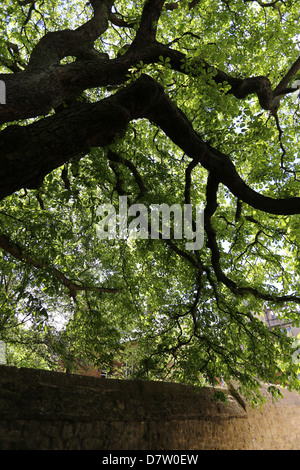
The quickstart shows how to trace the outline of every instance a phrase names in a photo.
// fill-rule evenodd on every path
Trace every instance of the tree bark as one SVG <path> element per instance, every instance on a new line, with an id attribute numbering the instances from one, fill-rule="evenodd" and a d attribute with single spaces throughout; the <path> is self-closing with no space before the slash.
<path id="1" fill-rule="evenodd" d="M 117 135 L 123 132 L 130 121 L 134 119 L 146 118 L 158 125 L 172 141 L 182 149 L 190 158 L 203 166 L 221 183 L 227 186 L 232 193 L 241 200 L 260 210 L 274 214 L 296 214 L 300 212 L 300 198 L 274 199 L 262 195 L 254 191 L 242 180 L 231 161 L 230 157 L 212 148 L 196 133 L 186 117 L 171 101 L 162 88 L 154 79 L 144 75 L 135 82 L 106 99 L 94 104 L 78 103 L 66 110 L 27 126 L 9 126 L 0 133 L 1 170 L 0 175 L 0 195 L 1 199 L 21 188 L 37 188 L 49 172 L 76 156 L 86 154 L 92 146 L 108 146 Z"/>

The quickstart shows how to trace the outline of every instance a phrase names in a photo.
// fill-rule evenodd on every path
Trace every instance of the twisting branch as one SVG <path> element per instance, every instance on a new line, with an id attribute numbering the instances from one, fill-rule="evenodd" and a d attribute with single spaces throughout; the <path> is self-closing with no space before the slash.
<path id="1" fill-rule="evenodd" d="M 157 24 L 160 17 L 162 8 L 165 0 L 147 0 L 144 6 L 142 14 L 139 28 L 137 32 L 136 37 L 132 45 L 134 47 L 136 43 L 143 44 L 146 42 L 150 43 L 155 40 L 157 28 Z"/>
<path id="2" fill-rule="evenodd" d="M 131 171 L 139 188 L 140 192 L 137 199 L 138 199 L 147 193 L 147 189 L 139 172 L 133 163 L 127 159 L 121 156 L 109 149 L 107 155 L 108 159 L 112 162 L 117 162 L 124 165 L 125 166 Z"/>
<path id="3" fill-rule="evenodd" d="M 212 147 L 201 138 L 195 131 L 185 115 L 169 98 L 164 92 L 162 87 L 154 80 L 147 76 L 143 76 L 139 79 L 139 83 L 149 86 L 149 96 L 151 96 L 151 104 L 145 95 L 148 105 L 138 117 L 146 117 L 159 126 L 173 142 L 177 145 L 193 160 L 199 163 L 229 189 L 235 196 L 253 207 L 268 213 L 286 215 L 300 213 L 300 198 L 275 199 L 258 193 L 252 189 L 242 180 L 229 156 Z M 135 84 L 137 87 L 138 81 Z"/>
<path id="4" fill-rule="evenodd" d="M 121 292 L 117 289 L 93 286 L 89 286 L 82 284 L 77 283 L 68 278 L 65 274 L 56 268 L 52 266 L 48 267 L 45 263 L 34 258 L 25 253 L 21 246 L 16 243 L 11 241 L 8 236 L 4 234 L 0 234 L 0 248 L 15 258 L 35 268 L 44 270 L 55 276 L 61 283 L 64 286 L 69 290 L 71 297 L 75 298 L 78 291 L 91 291 L 101 293 L 116 293 Z"/>
<path id="5" fill-rule="evenodd" d="M 185 187 L 184 196 L 185 204 L 190 204 L 191 202 L 191 193 L 190 195 L 191 187 L 191 182 L 192 182 L 191 178 L 193 169 L 198 165 L 198 162 L 194 160 L 192 160 L 188 165 L 185 172 Z"/>
<path id="6" fill-rule="evenodd" d="M 277 96 L 284 93 L 285 90 L 290 81 L 296 74 L 300 68 L 300 58 L 299 56 L 296 60 L 285 75 L 280 81 L 274 90 L 274 96 Z M 296 89 L 290 88 L 288 92 L 292 92 L 297 90 Z"/>
<path id="7" fill-rule="evenodd" d="M 134 40 L 123 56 L 110 60 L 108 56 L 100 53 L 94 49 L 94 41 L 107 29 L 109 20 L 116 20 L 111 11 L 112 0 L 93 0 L 94 15 L 91 19 L 75 30 L 64 30 L 46 34 L 35 47 L 30 57 L 29 64 L 24 72 L 16 74 L 1 74 L 0 79 L 6 83 L 8 100 L 6 106 L 0 109 L 0 123 L 14 121 L 47 114 L 53 108 L 89 88 L 120 85 L 128 79 L 129 69 L 141 61 L 145 64 L 151 64 L 159 62 L 159 57 L 170 58 L 169 64 L 173 70 L 192 76 L 199 76 L 199 70 L 212 68 L 210 64 L 200 57 L 189 62 L 187 69 L 182 67 L 187 59 L 186 55 L 156 40 L 157 25 L 164 2 L 163 0 L 149 0 L 145 2 L 139 28 Z M 280 94 L 285 94 L 294 90 L 285 88 L 283 79 L 273 93 L 271 81 L 266 76 L 239 78 L 232 76 L 225 71 L 212 67 L 214 73 L 213 80 L 217 83 L 227 82 L 231 87 L 228 93 L 232 94 L 238 99 L 243 99 L 252 94 L 256 94 L 262 109 L 269 110 L 275 109 L 276 103 L 280 98 Z M 61 65 L 60 61 L 69 54 L 79 59 L 73 63 Z M 297 60 L 286 76 L 288 80 L 300 66 Z"/>
<path id="8" fill-rule="evenodd" d="M 229 189 L 233 195 L 255 208 L 271 214 L 291 215 L 300 213 L 300 197 L 276 199 L 262 195 L 251 188 L 242 180 L 229 156 L 212 147 L 197 134 L 185 115 L 170 99 L 162 87 L 151 77 L 142 75 L 137 81 L 98 103 L 81 103 L 58 114 L 50 116 L 27 126 L 9 126 L 0 133 L 1 140 L 0 197 L 4 197 L 22 187 L 37 188 L 46 174 L 80 153 L 88 151 L 92 146 L 108 146 L 116 134 L 124 130 L 131 120 L 146 118 L 160 127 L 167 136 L 193 160 L 200 164 Z M 57 137 L 53 143 L 53 131 Z M 43 160 L 39 157 L 43 153 Z"/>
<path id="9" fill-rule="evenodd" d="M 217 194 L 219 183 L 217 179 L 210 174 L 207 181 L 206 195 L 207 199 L 204 214 L 204 228 L 207 235 L 207 245 L 211 251 L 211 258 L 212 266 L 218 281 L 222 283 L 236 295 L 241 295 L 250 294 L 259 299 L 281 303 L 291 301 L 300 303 L 300 298 L 293 295 L 275 296 L 256 289 L 250 286 L 246 286 L 240 287 L 237 283 L 232 280 L 223 272 L 220 261 L 221 257 L 221 254 L 217 243 L 216 232 L 212 225 L 211 220 L 218 206 L 217 199 Z M 260 233 L 258 231 L 257 238 Z"/>
<path id="10" fill-rule="evenodd" d="M 40 40 L 32 52 L 28 65 L 27 71 L 34 67 L 40 67 L 45 68 L 54 65 L 58 65 L 63 58 L 70 55 L 79 58 L 90 59 L 99 58 L 99 54 L 93 47 L 94 42 L 99 36 L 105 32 L 108 27 L 108 18 L 113 0 L 92 0 L 90 2 L 93 8 L 94 12 L 93 18 L 82 25 L 75 30 L 65 30 L 48 33 Z"/>

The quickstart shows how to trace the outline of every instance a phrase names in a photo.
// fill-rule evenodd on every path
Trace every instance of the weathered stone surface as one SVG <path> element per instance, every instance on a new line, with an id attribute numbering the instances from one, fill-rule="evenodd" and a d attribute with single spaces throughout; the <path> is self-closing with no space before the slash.
<path id="1" fill-rule="evenodd" d="M 242 408 L 233 397 L 229 396 L 229 405 L 213 401 L 213 389 L 205 388 L 199 390 L 175 383 L 126 381 L 105 379 L 37 370 L 0 366 L 0 449 L 122 450 L 193 450 L 300 449 L 300 395 L 284 391 L 285 398 L 273 403 L 270 399 L 263 409 Z"/>

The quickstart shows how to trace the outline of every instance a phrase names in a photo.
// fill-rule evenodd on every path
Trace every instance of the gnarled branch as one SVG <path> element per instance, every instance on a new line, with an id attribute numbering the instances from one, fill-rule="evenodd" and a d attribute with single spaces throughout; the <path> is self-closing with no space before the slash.
<path id="1" fill-rule="evenodd" d="M 253 190 L 242 180 L 229 156 L 211 147 L 196 133 L 187 118 L 168 97 L 161 86 L 153 78 L 143 75 L 136 82 L 121 90 L 111 97 L 94 104 L 81 104 L 71 109 L 24 127 L 18 126 L 10 126 L 0 133 L 1 168 L 0 175 L 1 198 L 23 187 L 35 187 L 45 175 L 71 158 L 83 152 L 87 152 L 91 147 L 108 145 L 117 133 L 126 128 L 127 124 L 134 119 L 146 118 L 158 125 L 175 144 L 185 152 L 187 156 L 199 163 L 229 189 L 235 196 L 253 207 L 268 213 L 287 215 L 300 213 L 300 198 L 296 197 L 277 199 L 265 196 Z M 53 134 L 57 138 L 53 142 Z"/>

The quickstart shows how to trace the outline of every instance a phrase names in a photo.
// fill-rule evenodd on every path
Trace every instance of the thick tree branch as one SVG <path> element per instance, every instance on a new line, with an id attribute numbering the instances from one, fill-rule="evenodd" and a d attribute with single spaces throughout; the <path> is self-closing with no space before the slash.
<path id="1" fill-rule="evenodd" d="M 153 39 L 156 29 L 153 25 L 155 18 L 159 17 L 158 9 L 152 9 L 156 3 L 147 2 L 145 7 L 151 8 L 151 15 L 142 22 L 136 37 L 132 44 L 123 56 L 111 60 L 96 53 L 89 54 L 82 56 L 80 60 L 70 64 L 59 65 L 59 60 L 66 54 L 72 52 L 67 48 L 78 46 L 78 41 L 84 45 L 76 36 L 77 31 L 62 31 L 62 38 L 58 34 L 53 44 L 50 39 L 45 39 L 45 49 L 42 41 L 37 47 L 33 61 L 37 65 L 33 67 L 28 67 L 24 72 L 15 74 L 0 74 L 0 79 L 6 83 L 7 101 L 6 106 L 0 107 L 0 123 L 44 115 L 65 101 L 77 96 L 85 90 L 91 88 L 112 85 L 119 85 L 128 79 L 129 69 L 142 60 L 146 65 L 159 62 L 159 57 L 169 57 L 172 69 L 193 76 L 198 76 L 202 68 L 209 70 L 210 64 L 200 58 L 196 60 L 185 69 L 183 67 L 186 55 L 165 45 L 160 44 Z M 271 110 L 274 106 L 274 97 L 269 79 L 265 77 L 236 78 L 214 67 L 214 74 L 213 78 L 216 83 L 222 83 L 227 82 L 232 88 L 227 92 L 242 100 L 251 94 L 256 94 L 263 109 Z M 44 57 L 48 66 L 40 68 L 37 64 L 43 64 Z M 47 55 L 47 46 L 54 50 Z M 75 50 L 73 55 L 81 56 Z M 73 32 L 76 38 L 73 43 Z M 160 5 L 164 2 L 156 0 Z M 59 43 L 54 47 L 55 41 Z M 152 21 L 148 22 L 151 16 Z M 67 40 L 67 36 L 72 39 Z"/>
<path id="2" fill-rule="evenodd" d="M 124 130 L 131 119 L 146 118 L 158 125 L 172 141 L 192 159 L 200 164 L 220 182 L 224 184 L 236 197 L 255 208 L 268 213 L 288 215 L 300 213 L 300 198 L 295 197 L 282 199 L 274 199 L 260 194 L 253 190 L 242 180 L 229 156 L 211 147 L 196 133 L 184 114 L 173 104 L 160 85 L 153 79 L 144 75 L 133 84 L 119 91 L 113 96 L 98 103 L 79 105 L 25 127 L 17 126 L 10 126 L 0 133 L 1 168 L 0 175 L 0 197 L 2 198 L 23 187 L 36 187 L 48 173 L 73 157 L 87 152 L 93 146 L 104 146 L 109 144 L 118 132 Z"/>
<path id="3" fill-rule="evenodd" d="M 300 212 L 300 198 L 295 197 L 283 199 L 275 199 L 259 194 L 248 186 L 239 175 L 229 156 L 213 148 L 202 140 L 200 136 L 196 133 L 184 114 L 175 106 L 161 88 L 160 97 L 158 101 L 152 100 L 153 106 L 147 108 L 148 112 L 145 116 L 159 126 L 173 142 L 177 145 L 192 159 L 198 162 L 231 191 L 237 198 L 258 209 L 273 214 L 296 214 Z M 158 93 L 159 86 L 156 82 L 148 77 L 140 79 L 149 83 L 149 95 L 151 89 L 156 89 Z"/>
<path id="4" fill-rule="evenodd" d="M 119 94 L 98 103 L 90 104 L 78 104 L 68 109 L 25 127 L 12 125 L 6 128 L 0 133 L 1 166 L 0 171 L 0 199 L 14 191 L 23 188 L 38 188 L 46 175 L 54 169 L 65 163 L 73 157 L 87 153 L 91 147 L 109 145 L 117 134 L 125 129 L 130 119 L 129 111 L 118 103 Z"/>
<path id="5" fill-rule="evenodd" d="M 28 69 L 35 67 L 42 68 L 46 68 L 54 65 L 58 65 L 63 58 L 67 56 L 74 56 L 78 58 L 90 59 L 99 55 L 93 48 L 93 44 L 96 39 L 104 33 L 108 26 L 108 18 L 113 0 L 92 0 L 91 3 L 94 11 L 94 15 L 91 20 L 74 30 L 65 30 L 52 32 L 48 33 L 41 39 L 32 52 L 28 65 Z"/>
<path id="6" fill-rule="evenodd" d="M 150 43 L 155 40 L 157 28 L 157 24 L 160 17 L 162 8 L 165 0 L 146 0 L 143 10 L 139 28 L 137 32 L 136 37 L 133 44 L 137 43 L 141 44 Z"/>
<path id="7" fill-rule="evenodd" d="M 116 59 L 111 61 L 106 58 L 98 57 L 91 60 L 81 60 L 70 64 L 54 67 L 47 69 L 26 69 L 24 72 L 16 74 L 0 74 L 0 80 L 4 81 L 6 88 L 6 105 L 0 106 L 0 124 L 9 122 L 21 119 L 25 119 L 48 114 L 51 110 L 56 108 L 61 104 L 67 101 L 75 98 L 85 90 L 93 87 L 119 84 L 124 82 L 128 78 L 126 75 L 130 66 L 130 61 L 124 58 Z"/>
<path id="8" fill-rule="evenodd" d="M 183 66 L 186 60 L 186 55 L 166 45 L 158 43 L 155 39 L 157 22 L 163 2 L 162 0 L 154 0 L 146 2 L 139 29 L 135 39 L 125 54 L 121 57 L 111 60 L 93 50 L 93 41 L 107 26 L 107 22 L 110 14 L 109 7 L 110 1 L 98 0 L 94 18 L 84 25 L 74 31 L 62 31 L 48 34 L 42 39 L 33 52 L 27 69 L 23 72 L 15 74 L 0 74 L 0 80 L 5 81 L 7 93 L 7 104 L 0 108 L 0 123 L 44 115 L 65 101 L 77 96 L 85 90 L 91 88 L 112 85 L 119 85 L 128 79 L 129 69 L 142 60 L 145 64 L 158 63 L 160 56 L 169 57 L 171 67 L 180 73 L 197 76 L 203 68 L 209 70 L 210 64 L 200 58 L 189 64 L 186 70 Z M 227 82 L 232 88 L 228 91 L 239 99 L 243 99 L 250 94 L 256 94 L 263 109 L 272 109 L 274 98 L 270 81 L 265 77 L 236 78 L 214 67 L 214 74 L 213 78 L 216 83 Z M 72 55 L 81 59 L 71 64 L 60 65 L 60 60 L 67 55 Z M 100 16 L 99 25 L 95 20 Z M 94 20 L 97 26 L 93 26 Z"/>
<path id="9" fill-rule="evenodd" d="M 111 60 L 94 50 L 94 41 L 108 28 L 108 21 L 112 18 L 111 7 L 113 0 L 91 0 L 94 14 L 90 20 L 75 30 L 65 30 L 46 34 L 35 47 L 31 55 L 28 66 L 22 73 L 14 67 L 15 74 L 1 74 L 0 79 L 5 82 L 7 94 L 7 104 L 0 107 L 0 123 L 24 119 L 47 114 L 54 108 L 66 101 L 79 95 L 84 90 L 89 88 L 120 84 L 127 80 L 129 69 L 141 60 L 146 64 L 157 63 L 160 56 L 169 57 L 171 67 L 181 73 L 197 76 L 201 67 L 207 70 L 211 65 L 201 58 L 196 60 L 184 70 L 183 65 L 186 58 L 185 54 L 157 42 L 155 38 L 157 25 L 164 2 L 163 0 L 149 0 L 145 2 L 139 27 L 135 39 L 124 56 Z M 222 83 L 227 82 L 232 88 L 228 91 L 240 100 L 251 94 L 256 94 L 263 109 L 271 110 L 276 108 L 279 94 L 287 92 L 285 86 L 300 67 L 300 59 L 297 60 L 273 92 L 271 84 L 267 77 L 249 77 L 244 79 L 233 77 L 225 72 L 215 68 L 213 78 L 216 83 Z M 60 65 L 61 59 L 69 55 L 76 57 L 77 61 L 71 64 Z"/>

